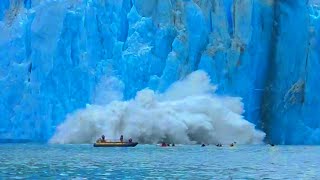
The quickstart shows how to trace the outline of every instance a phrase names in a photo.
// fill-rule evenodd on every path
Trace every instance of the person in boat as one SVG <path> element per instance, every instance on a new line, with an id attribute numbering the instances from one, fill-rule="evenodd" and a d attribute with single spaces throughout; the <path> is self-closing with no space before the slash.
<path id="1" fill-rule="evenodd" d="M 174 142 L 172 145 L 173 146 L 175 146 Z"/>
<path id="2" fill-rule="evenodd" d="M 121 135 L 120 138 L 120 142 L 123 142 L 123 135 Z"/>
<path id="3" fill-rule="evenodd" d="M 101 140 L 102 143 L 105 143 L 106 142 L 105 137 L 106 136 L 102 135 Z"/>
<path id="4" fill-rule="evenodd" d="M 166 147 L 168 145 L 164 142 L 162 142 L 161 147 Z"/>
<path id="5" fill-rule="evenodd" d="M 203 144 L 202 143 L 201 147 L 205 147 L 207 145 Z"/>
<path id="6" fill-rule="evenodd" d="M 132 143 L 132 138 L 129 138 L 129 141 L 127 142 Z"/>

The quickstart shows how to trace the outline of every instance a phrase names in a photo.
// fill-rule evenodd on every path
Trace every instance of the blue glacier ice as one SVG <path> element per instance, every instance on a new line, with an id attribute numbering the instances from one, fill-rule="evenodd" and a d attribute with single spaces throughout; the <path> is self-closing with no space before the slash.
<path id="1" fill-rule="evenodd" d="M 103 88 L 110 89 L 110 99 L 122 99 L 127 100 L 135 97 L 137 92 L 147 87 L 157 92 L 164 92 L 172 83 L 185 77 L 192 72 L 199 69 L 207 72 L 213 84 L 219 85 L 217 93 L 223 96 L 237 96 L 243 98 L 246 119 L 256 125 L 267 134 L 266 141 L 281 144 L 320 144 L 320 72 L 320 1 L 314 0 L 160 0 L 1 0 L 0 8 L 0 140 L 17 140 L 46 141 L 51 138 L 57 127 L 69 113 L 93 103 L 103 103 L 96 89 Z M 112 93 L 115 88 L 119 93 Z"/>

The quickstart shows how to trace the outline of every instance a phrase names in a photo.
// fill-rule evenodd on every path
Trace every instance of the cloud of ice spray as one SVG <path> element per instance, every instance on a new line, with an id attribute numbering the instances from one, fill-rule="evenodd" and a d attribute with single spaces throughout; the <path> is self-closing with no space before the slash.
<path id="1" fill-rule="evenodd" d="M 127 138 L 131 137 L 136 141 L 143 143 L 157 143 L 161 141 L 171 142 L 184 144 L 201 143 L 230 143 L 235 141 L 241 144 L 258 143 L 262 143 L 265 133 L 255 129 L 254 125 L 242 118 L 243 106 L 241 98 L 233 97 L 221 97 L 214 94 L 216 88 L 210 84 L 210 80 L 206 73 L 202 71 L 195 71 L 183 80 L 175 83 L 164 93 L 158 94 L 151 90 L 145 89 L 137 93 L 135 99 L 128 101 L 114 101 L 106 105 L 88 105 L 85 109 L 79 110 L 69 115 L 64 122 L 58 127 L 56 132 L 50 141 L 52 143 L 90 143 L 94 141 L 103 134 L 108 138 L 117 139 L 122 134 Z"/>
<path id="2" fill-rule="evenodd" d="M 124 84 L 120 80 L 115 77 L 111 77 L 105 76 L 106 77 L 102 77 L 100 83 L 97 84 L 95 90 L 95 92 L 93 98 L 93 103 L 97 105 L 104 105 L 108 104 L 113 101 L 123 99 L 123 94 Z"/>

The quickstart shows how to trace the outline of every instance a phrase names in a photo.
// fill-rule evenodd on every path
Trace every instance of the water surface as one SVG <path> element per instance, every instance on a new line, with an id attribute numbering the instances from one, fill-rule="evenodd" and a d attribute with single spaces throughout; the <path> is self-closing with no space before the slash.
<path id="1" fill-rule="evenodd" d="M 164 148 L 154 145 L 139 145 L 134 148 L 94 148 L 90 145 L 54 145 L 32 144 L 0 144 L 0 179 L 14 178 L 17 179 L 37 179 L 41 178 L 64 179 L 152 179 L 156 178 L 163 179 L 320 179 L 320 147 L 316 146 L 277 146 L 273 147 L 265 145 L 254 146 L 218 147 L 212 146 L 202 147 L 195 145 L 189 145 Z"/>

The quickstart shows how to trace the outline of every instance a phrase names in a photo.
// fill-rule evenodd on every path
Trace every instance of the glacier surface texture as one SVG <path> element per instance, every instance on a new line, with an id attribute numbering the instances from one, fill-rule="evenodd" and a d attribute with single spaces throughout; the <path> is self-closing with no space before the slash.
<path id="1" fill-rule="evenodd" d="M 265 141 L 280 144 L 320 144 L 320 9 L 318 0 L 97 0 L 1 0 L 0 7 L 0 141 L 17 140 L 46 141 L 52 137 L 58 125 L 64 121 L 66 115 L 89 104 L 105 104 L 115 99 L 127 100 L 135 97 L 137 92 L 147 87 L 156 92 L 164 92 L 172 83 L 185 77 L 192 72 L 198 70 L 205 70 L 211 78 L 211 83 L 218 86 L 217 94 L 242 97 L 245 111 L 244 117 L 267 134 Z M 103 94 L 99 93 L 101 88 L 109 89 Z M 110 99 L 100 99 L 108 95 Z"/>

